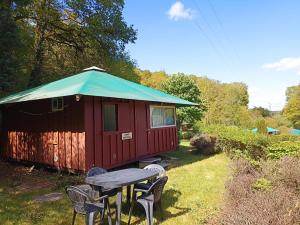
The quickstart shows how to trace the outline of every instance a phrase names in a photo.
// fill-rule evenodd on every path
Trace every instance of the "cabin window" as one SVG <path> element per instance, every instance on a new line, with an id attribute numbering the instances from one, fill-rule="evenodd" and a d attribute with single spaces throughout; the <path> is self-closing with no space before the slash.
<path id="1" fill-rule="evenodd" d="M 152 128 L 163 127 L 173 126 L 176 125 L 175 122 L 175 107 L 169 106 L 150 106 L 150 110 L 151 118 L 150 117 L 151 126 Z"/>
<path id="2" fill-rule="evenodd" d="M 63 97 L 58 97 L 56 98 L 52 98 L 52 111 L 62 111 L 64 108 L 64 104 Z"/>
<path id="3" fill-rule="evenodd" d="M 104 131 L 117 131 L 118 127 L 117 129 L 117 105 L 115 104 L 105 104 L 103 107 L 103 113 L 104 127 Z"/>

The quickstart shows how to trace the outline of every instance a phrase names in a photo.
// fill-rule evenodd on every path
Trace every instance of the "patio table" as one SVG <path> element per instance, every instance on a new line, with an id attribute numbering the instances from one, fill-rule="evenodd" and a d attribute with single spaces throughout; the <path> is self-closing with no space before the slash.
<path id="1" fill-rule="evenodd" d="M 158 174 L 157 172 L 149 170 L 133 168 L 129 168 L 131 169 L 126 169 L 109 172 L 103 174 L 85 178 L 86 183 L 91 185 L 94 186 L 101 187 L 105 189 L 118 189 L 117 197 L 116 202 L 116 225 L 120 225 L 121 217 L 122 192 L 122 188 L 125 186 L 130 186 L 130 185 L 156 177 Z"/>

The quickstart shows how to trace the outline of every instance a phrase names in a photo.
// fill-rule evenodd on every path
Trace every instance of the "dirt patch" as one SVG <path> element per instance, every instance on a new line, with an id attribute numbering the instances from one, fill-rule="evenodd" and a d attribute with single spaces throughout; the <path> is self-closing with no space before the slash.
<path id="1" fill-rule="evenodd" d="M 38 180 L 35 180 L 27 181 L 16 187 L 16 194 L 21 193 L 27 192 L 36 191 L 44 189 L 53 189 L 55 186 L 55 184 L 46 180 L 42 179 Z"/>
<path id="2" fill-rule="evenodd" d="M 63 198 L 63 194 L 59 192 L 52 192 L 54 193 L 44 194 L 46 195 L 36 196 L 34 199 L 34 201 L 40 203 L 46 202 L 50 202 L 57 201 Z"/>
<path id="3" fill-rule="evenodd" d="M 29 167 L 12 163 L 0 161 L 0 181 L 2 181 L 4 185 L 5 189 L 14 194 L 17 194 L 27 192 L 37 191 L 45 189 L 51 189 L 55 188 L 56 184 L 55 183 L 55 179 L 48 179 L 54 175 L 43 170 L 37 170 L 33 167 Z"/>

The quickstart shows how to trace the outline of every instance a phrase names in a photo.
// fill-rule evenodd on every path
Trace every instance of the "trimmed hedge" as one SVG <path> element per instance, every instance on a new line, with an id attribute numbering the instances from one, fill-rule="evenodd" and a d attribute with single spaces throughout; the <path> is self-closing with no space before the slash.
<path id="1" fill-rule="evenodd" d="M 284 156 L 299 156 L 300 154 L 300 141 L 281 141 L 283 142 L 274 143 L 268 146 L 267 151 L 268 149 L 268 158 L 274 159 L 278 159 L 283 157 Z"/>
<path id="2" fill-rule="evenodd" d="M 218 125 L 208 125 L 198 124 L 198 130 L 202 133 L 217 137 L 218 148 L 219 148 L 226 153 L 231 156 L 243 155 L 248 158 L 256 160 L 269 158 L 273 159 L 277 159 L 287 155 L 289 156 L 296 155 L 300 155 L 300 138 L 298 137 L 287 135 L 266 135 L 252 132 L 247 130 L 232 126 Z"/>
<path id="3" fill-rule="evenodd" d="M 230 155 L 233 156 L 235 155 L 237 151 L 248 155 L 254 159 L 266 158 L 267 154 L 266 149 L 268 145 L 269 145 L 271 141 L 269 137 L 261 134 L 257 134 L 250 131 L 241 129 L 237 127 L 221 125 L 204 125 L 200 124 L 199 127 L 200 132 L 216 136 L 218 140 L 218 146 L 221 150 Z"/>

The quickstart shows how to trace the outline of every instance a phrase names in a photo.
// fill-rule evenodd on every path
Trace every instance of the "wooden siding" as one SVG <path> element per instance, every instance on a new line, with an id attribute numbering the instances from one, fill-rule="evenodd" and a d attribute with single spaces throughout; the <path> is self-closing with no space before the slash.
<path id="1" fill-rule="evenodd" d="M 111 168 L 147 157 L 170 151 L 175 150 L 177 146 L 177 131 L 175 126 L 162 128 L 150 128 L 150 107 L 151 103 L 141 101 L 125 100 L 119 100 L 106 98 L 92 97 L 87 98 L 85 104 L 85 114 L 86 146 L 86 159 L 91 159 L 86 162 L 86 167 L 87 169 L 93 166 L 98 166 L 106 168 Z M 103 121 L 102 108 L 104 104 L 116 104 L 118 109 L 118 130 L 113 132 L 103 132 Z M 122 133 L 126 133 L 128 132 L 132 132 L 133 136 L 131 140 L 122 140 Z M 94 123 L 93 124 L 89 118 L 93 118 Z"/>
<path id="2" fill-rule="evenodd" d="M 65 109 L 63 111 L 51 112 L 51 100 L 42 100 L 19 103 L 2 106 L 3 116 L 3 127 L 1 131 L 0 150 L 7 157 L 12 159 L 39 163 L 62 169 L 80 170 L 85 171 L 94 166 L 98 166 L 106 168 L 110 168 L 136 161 L 140 159 L 176 149 L 177 145 L 177 134 L 176 127 L 154 128 L 150 128 L 150 106 L 152 103 L 140 101 L 114 99 L 86 96 L 82 97 L 78 103 L 74 96 L 64 98 Z M 102 108 L 104 104 L 117 104 L 118 114 L 118 127 L 117 131 L 111 132 L 103 132 L 103 121 Z M 133 136 L 131 140 L 122 140 L 122 133 L 132 132 Z"/>
<path id="3" fill-rule="evenodd" d="M 64 97 L 65 108 L 63 111 L 51 112 L 51 100 L 43 100 L 11 104 L 4 106 L 3 113 L 3 124 L 1 148 L 5 150 L 5 156 L 17 160 L 37 162 L 58 168 L 63 169 L 85 170 L 85 135 L 83 123 L 83 102 L 75 102 L 75 97 Z"/>

